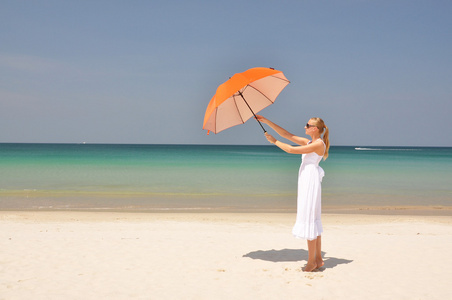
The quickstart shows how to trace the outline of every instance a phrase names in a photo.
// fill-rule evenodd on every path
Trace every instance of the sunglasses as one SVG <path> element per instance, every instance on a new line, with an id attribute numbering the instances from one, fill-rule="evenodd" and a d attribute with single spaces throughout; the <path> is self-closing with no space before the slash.
<path id="1" fill-rule="evenodd" d="M 308 123 L 304 126 L 307 128 L 314 127 L 318 127 L 316 125 L 312 125 Z"/>

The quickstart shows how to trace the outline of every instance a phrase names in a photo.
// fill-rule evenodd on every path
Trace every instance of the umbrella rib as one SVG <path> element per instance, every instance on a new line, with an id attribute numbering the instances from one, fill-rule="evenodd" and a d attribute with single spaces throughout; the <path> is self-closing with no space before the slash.
<path id="1" fill-rule="evenodd" d="M 234 103 L 235 107 L 240 118 L 243 125 L 245 123 L 242 117 L 242 115 L 238 107 L 236 99 L 236 95 L 235 94 L 233 95 Z"/>
<path id="2" fill-rule="evenodd" d="M 262 96 L 266 98 L 269 102 L 273 103 L 275 103 L 271 101 L 270 98 L 269 98 L 262 92 L 258 89 L 252 86 L 248 85 L 245 89 L 245 91 L 248 87 L 253 89 L 260 93 Z"/>
<path id="3" fill-rule="evenodd" d="M 284 81 L 288 83 L 290 83 L 290 81 L 286 79 L 274 76 L 275 75 L 270 75 L 272 76 L 268 76 L 270 77 Z"/>
<path id="4" fill-rule="evenodd" d="M 262 95 L 272 103 L 273 103 L 275 102 L 271 101 L 272 100 L 265 95 L 265 94 L 255 87 L 250 85 L 248 85 L 245 87 L 245 91 L 248 87 L 252 88 L 258 92 Z M 285 80 L 281 78 L 273 76 L 271 76 L 271 77 L 282 80 L 288 82 L 290 81 L 286 80 Z"/>

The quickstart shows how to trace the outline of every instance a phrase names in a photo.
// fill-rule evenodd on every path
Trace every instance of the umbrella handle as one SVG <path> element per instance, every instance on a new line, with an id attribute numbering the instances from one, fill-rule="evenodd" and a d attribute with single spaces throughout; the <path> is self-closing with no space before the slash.
<path id="1" fill-rule="evenodd" d="M 241 91 L 238 92 L 239 94 L 242 98 L 252 113 L 254 117 L 259 124 L 262 129 L 264 132 L 265 133 L 267 132 L 261 123 L 257 118 L 254 112 L 250 106 L 247 102 L 243 95 Z"/>

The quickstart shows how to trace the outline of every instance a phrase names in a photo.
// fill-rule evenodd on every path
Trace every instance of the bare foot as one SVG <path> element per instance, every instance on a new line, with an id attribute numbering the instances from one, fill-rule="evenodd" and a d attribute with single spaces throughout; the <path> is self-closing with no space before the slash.
<path id="1" fill-rule="evenodd" d="M 310 272 L 314 271 L 317 267 L 318 266 L 314 263 L 315 264 L 307 264 L 304 269 L 303 271 L 306 272 Z"/>
<path id="2" fill-rule="evenodd" d="M 316 269 L 318 269 L 322 267 L 323 265 L 324 267 L 324 262 L 321 258 L 320 260 L 316 261 Z"/>

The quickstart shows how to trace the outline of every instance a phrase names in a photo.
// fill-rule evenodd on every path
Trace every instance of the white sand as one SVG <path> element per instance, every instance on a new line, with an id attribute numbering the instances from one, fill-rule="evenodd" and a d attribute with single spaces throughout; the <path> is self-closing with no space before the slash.
<path id="1" fill-rule="evenodd" d="M 170 214 L 130 213 L 43 212 L 0 212 L 0 299 L 304 299 L 452 299 L 452 256 L 452 216 L 414 216 L 340 215 L 324 214 L 323 219 L 325 232 L 322 236 L 325 266 L 321 271 L 309 273 L 301 272 L 307 258 L 306 242 L 291 237 L 291 228 L 295 219 L 295 214 Z"/>

